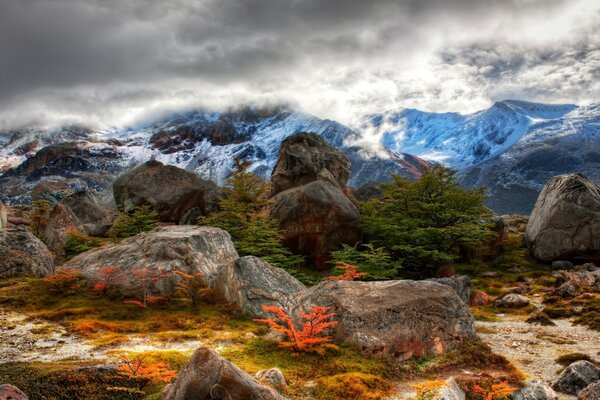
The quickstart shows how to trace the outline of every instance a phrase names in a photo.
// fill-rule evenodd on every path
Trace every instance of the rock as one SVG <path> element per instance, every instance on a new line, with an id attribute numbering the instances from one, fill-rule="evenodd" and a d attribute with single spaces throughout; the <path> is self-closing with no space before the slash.
<path id="1" fill-rule="evenodd" d="M 272 369 L 258 371 L 255 375 L 255 378 L 260 381 L 266 382 L 275 388 L 279 391 L 283 390 L 287 385 L 287 383 L 283 373 L 279 368 L 270 368 Z"/>
<path id="2" fill-rule="evenodd" d="M 357 208 L 344 194 L 339 188 L 326 181 L 315 181 L 301 187 L 293 188 L 277 194 L 273 199 L 275 203 L 271 213 L 273 217 L 279 221 L 279 225 L 284 234 L 284 244 L 294 252 L 308 256 L 319 268 L 326 268 L 325 262 L 328 258 L 330 251 L 336 249 L 341 243 L 355 244 L 360 238 L 358 226 L 360 219 L 360 214 Z"/>
<path id="3" fill-rule="evenodd" d="M 527 306 L 531 303 L 527 298 L 519 294 L 513 293 L 509 293 L 504 296 L 500 298 L 495 301 L 495 307 L 502 308 L 522 308 Z"/>
<path id="4" fill-rule="evenodd" d="M 110 226 L 110 216 L 108 212 L 100 206 L 95 196 L 90 191 L 79 191 L 66 197 L 59 203 L 69 208 L 72 213 L 76 216 L 89 233 L 97 230 L 104 225 L 105 229 Z"/>
<path id="5" fill-rule="evenodd" d="M 36 237 L 32 233 L 21 228 L 7 228 L 0 231 L 0 277 L 17 276 L 26 276 L 31 275 L 39 277 L 43 277 L 54 273 L 54 262 L 52 254 L 44 244 Z"/>
<path id="6" fill-rule="evenodd" d="M 0 387 L 0 400 L 29 400 L 28 396 L 18 388 L 16 386 L 9 384 L 2 384 Z"/>
<path id="7" fill-rule="evenodd" d="M 8 216 L 7 221 L 9 223 L 13 225 L 19 226 L 20 225 L 28 226 L 31 225 L 31 221 L 29 219 L 22 217 L 12 216 Z"/>
<path id="8" fill-rule="evenodd" d="M 524 387 L 511 395 L 512 400 L 556 400 L 557 396 L 553 389 L 544 383 L 540 381 L 536 380 L 529 380 L 531 381 L 526 381 Z"/>
<path id="9" fill-rule="evenodd" d="M 577 400 L 599 400 L 600 398 L 600 381 L 591 384 L 581 391 L 578 396 Z"/>
<path id="10" fill-rule="evenodd" d="M 315 181 L 320 178 L 329 181 L 333 180 L 340 188 L 344 188 L 347 184 L 351 169 L 351 163 L 345 155 L 330 145 L 322 138 L 316 134 L 303 132 L 289 137 L 281 143 L 278 158 L 271 177 L 273 195 Z"/>
<path id="11" fill-rule="evenodd" d="M 202 400 L 219 399 L 270 400 L 284 400 L 275 390 L 261 384 L 249 375 L 215 352 L 204 347 L 197 350 L 187 364 L 183 368 L 175 382 L 165 387 L 161 394 L 161 400 Z"/>
<path id="12" fill-rule="evenodd" d="M 508 288 L 504 291 L 504 294 L 513 293 L 520 294 L 522 295 L 528 293 L 530 289 L 528 285 L 521 285 L 517 286 Z"/>
<path id="13" fill-rule="evenodd" d="M 439 354 L 451 349 L 463 341 L 476 338 L 473 318 L 467 306 L 451 287 L 430 281 L 401 280 L 368 282 L 348 281 L 325 281 L 304 291 L 297 297 L 293 315 L 308 311 L 311 307 L 320 306 L 332 307 L 337 324 L 330 333 L 336 341 L 346 342 L 370 354 L 389 356 L 402 360 L 428 355 Z"/>
<path id="14" fill-rule="evenodd" d="M 75 257 L 64 265 L 64 267 L 81 269 L 85 277 L 93 281 L 99 278 L 99 269 L 108 266 L 114 267 L 125 273 L 126 277 L 131 278 L 130 271 L 144 269 L 168 271 L 180 271 L 194 274 L 199 272 L 203 274 L 209 286 L 213 287 L 218 275 L 222 270 L 231 266 L 235 260 L 239 258 L 229 234 L 222 229 L 210 227 L 181 225 L 183 226 L 167 226 L 156 228 L 152 231 L 140 234 L 117 243 L 90 250 Z M 174 291 L 174 279 L 162 279 L 157 286 L 162 295 L 171 295 Z M 119 284 L 119 289 L 125 294 L 131 291 L 133 283 L 130 279 L 124 279 Z"/>
<path id="15" fill-rule="evenodd" d="M 526 320 L 527 323 L 543 325 L 544 326 L 554 326 L 556 325 L 545 312 L 541 311 L 538 311 L 534 313 Z"/>
<path id="16" fill-rule="evenodd" d="M 559 392 L 576 396 L 586 387 L 600 379 L 600 369 L 590 362 L 588 361 L 582 360 L 573 363 L 562 371 L 552 384 L 553 389 Z"/>
<path id="17" fill-rule="evenodd" d="M 588 271 L 584 270 L 580 271 L 565 271 L 564 270 L 553 272 L 552 276 L 558 280 L 558 282 L 568 283 L 572 285 L 576 291 L 588 287 L 593 287 L 600 275 L 600 270 L 596 270 Z"/>
<path id="18" fill-rule="evenodd" d="M 497 272 L 493 271 L 486 271 L 488 272 L 484 272 L 478 275 L 481 277 L 486 278 L 497 278 L 501 275 Z"/>
<path id="19" fill-rule="evenodd" d="M 469 304 L 471 296 L 471 284 L 470 277 L 465 275 L 457 276 L 441 278 L 435 278 L 427 279 L 444 285 L 450 286 L 457 294 L 465 304 Z"/>
<path id="20" fill-rule="evenodd" d="M 294 296 L 307 288 L 283 269 L 274 267 L 257 257 L 247 256 L 239 259 L 223 270 L 215 282 L 214 287 L 226 300 L 237 304 L 241 311 L 253 317 L 269 318 L 273 315 L 262 310 L 262 305 L 268 305 L 281 307 L 286 310 L 290 310 Z"/>
<path id="21" fill-rule="evenodd" d="M 573 284 L 569 282 L 565 282 L 560 286 L 557 289 L 555 293 L 561 297 L 564 298 L 571 298 L 575 297 L 578 293 L 577 290 Z"/>
<path id="22" fill-rule="evenodd" d="M 54 252 L 59 258 L 63 258 L 65 254 L 63 247 L 68 240 L 72 230 L 87 234 L 87 231 L 81 222 L 73 212 L 66 206 L 60 203 L 58 203 L 51 211 L 48 218 L 48 222 L 42 234 L 44 242 L 47 244 L 48 248 Z"/>
<path id="23" fill-rule="evenodd" d="M 8 222 L 7 218 L 8 216 L 8 212 L 7 208 L 1 200 L 0 201 L 0 229 L 3 229 L 7 226 Z"/>
<path id="24" fill-rule="evenodd" d="M 475 307 L 480 306 L 485 306 L 490 304 L 491 300 L 491 299 L 490 295 L 480 290 L 475 290 L 472 294 L 470 300 L 470 305 Z"/>
<path id="25" fill-rule="evenodd" d="M 195 174 L 171 165 L 165 165 L 158 161 L 151 160 L 118 177 L 113 184 L 114 197 L 119 210 L 130 213 L 136 206 L 145 205 L 151 205 L 159 214 L 159 220 L 165 222 L 179 222 L 190 209 L 197 208 L 201 210 L 204 216 L 217 209 L 219 194 L 219 188 L 212 182 L 203 180 Z"/>
<path id="26" fill-rule="evenodd" d="M 466 395 L 462 389 L 458 385 L 454 377 L 450 377 L 445 381 L 445 385 L 439 390 L 438 394 L 434 396 L 432 400 L 466 400 Z"/>
<path id="27" fill-rule="evenodd" d="M 551 265 L 551 266 L 553 270 L 570 269 L 573 267 L 573 263 L 569 261 L 553 261 Z"/>
<path id="28" fill-rule="evenodd" d="M 355 198 L 360 201 L 367 201 L 373 199 L 379 199 L 383 198 L 384 193 L 381 186 L 381 182 L 369 182 L 352 192 Z"/>
<path id="29" fill-rule="evenodd" d="M 582 258 L 587 259 L 600 257 L 600 187 L 581 173 L 556 176 L 549 181 L 541 192 L 528 222 L 525 237 L 528 248 L 534 257 L 541 261 L 550 261 L 574 258 Z"/>

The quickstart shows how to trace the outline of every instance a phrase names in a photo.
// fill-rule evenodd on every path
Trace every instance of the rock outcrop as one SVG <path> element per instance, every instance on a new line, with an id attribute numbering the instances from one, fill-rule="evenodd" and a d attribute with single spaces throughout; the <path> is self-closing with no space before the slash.
<path id="1" fill-rule="evenodd" d="M 222 399 L 267 400 L 284 400 L 275 390 L 261 384 L 249 375 L 215 352 L 207 348 L 200 348 L 194 354 L 190 360 L 182 370 L 175 382 L 166 386 L 161 393 L 161 400 L 186 400 L 195 399 L 199 400 Z"/>
<path id="2" fill-rule="evenodd" d="M 360 216 L 358 209 L 345 195 L 342 190 L 329 182 L 323 181 L 315 181 L 303 186 L 287 190 L 278 194 L 273 198 L 275 203 L 271 213 L 279 222 L 280 227 L 284 234 L 284 244 L 294 252 L 308 256 L 319 268 L 323 267 L 330 251 L 335 249 L 342 243 L 355 244 L 360 238 L 358 227 Z"/>
<path id="3" fill-rule="evenodd" d="M 582 360 L 571 364 L 561 372 L 552 384 L 553 389 L 559 392 L 576 396 L 584 389 L 600 379 L 600 369 L 592 363 L 588 361 Z"/>
<path id="4" fill-rule="evenodd" d="M 241 258 L 222 270 L 213 286 L 225 299 L 238 305 L 241 311 L 249 315 L 262 318 L 267 317 L 273 316 L 261 309 L 263 305 L 268 305 L 281 307 L 288 311 L 291 307 L 294 297 L 300 292 L 306 289 L 305 286 L 284 270 L 273 266 L 257 257 L 247 256 Z"/>
<path id="5" fill-rule="evenodd" d="M 105 209 L 101 207 L 96 198 L 90 191 L 79 191 L 64 198 L 60 203 L 69 208 L 72 213 L 77 217 L 88 233 L 92 235 L 101 234 L 110 228 L 110 215 Z"/>
<path id="6" fill-rule="evenodd" d="M 7 228 L 0 231 L 0 277 L 31 275 L 39 277 L 44 277 L 54 272 L 54 262 L 52 254 L 44 244 L 30 232 L 24 229 L 18 228 Z"/>
<path id="7" fill-rule="evenodd" d="M 29 399 L 27 395 L 17 387 L 13 385 L 7 384 L 2 384 L 0 387 L 0 400 L 27 400 Z"/>
<path id="8" fill-rule="evenodd" d="M 563 260 L 571 258 L 594 259 L 600 258 L 600 187 L 595 183 L 581 174 L 573 174 L 556 176 L 549 181 L 543 189 L 539 196 L 527 226 L 525 238 L 530 251 L 535 258 L 541 261 Z"/>
<path id="9" fill-rule="evenodd" d="M 289 189 L 304 185 L 318 179 L 319 174 L 322 178 L 327 176 L 341 188 L 345 187 L 349 179 L 351 168 L 351 163 L 345 155 L 331 146 L 322 138 L 316 134 L 303 132 L 289 137 L 281 143 L 279 155 L 271 176 L 272 186 L 272 191 L 274 195 Z"/>
<path id="10" fill-rule="evenodd" d="M 82 233 L 88 233 L 82 223 L 70 209 L 70 208 L 60 203 L 58 203 L 51 211 L 49 215 L 48 222 L 42 233 L 43 239 L 47 246 L 51 250 L 60 258 L 64 257 L 65 253 L 63 247 L 69 238 L 71 230 L 75 230 Z"/>
<path id="11" fill-rule="evenodd" d="M 512 400 L 556 400 L 557 396 L 553 389 L 544 383 L 544 382 L 536 380 L 532 380 L 530 381 L 526 381 L 524 387 L 519 390 L 511 395 Z"/>
<path id="12" fill-rule="evenodd" d="M 314 306 L 331 306 L 338 323 L 331 333 L 336 341 L 346 342 L 370 354 L 389 356 L 402 360 L 421 356 L 439 354 L 451 349 L 464 340 L 474 339 L 476 336 L 473 319 L 467 306 L 451 287 L 430 281 L 420 281 L 403 280 L 397 281 L 362 282 L 354 281 L 327 281 L 310 288 L 298 296 L 293 313 L 305 312 Z"/>
<path id="13" fill-rule="evenodd" d="M 117 243 L 88 251 L 75 257 L 63 266 L 81 269 L 85 277 L 93 281 L 99 278 L 99 269 L 108 266 L 114 267 L 123 272 L 142 269 L 159 270 L 166 272 L 181 271 L 187 273 L 202 273 L 210 287 L 214 286 L 217 276 L 232 265 L 239 257 L 228 233 L 220 228 L 181 225 L 160 227 L 149 232 L 140 234 Z M 174 288 L 174 279 L 162 279 L 157 286 L 162 294 L 173 294 Z M 120 289 L 126 294 L 134 285 L 131 274 L 124 274 L 128 278 L 119 283 Z"/>
<path id="14" fill-rule="evenodd" d="M 113 184 L 113 191 L 116 204 L 121 211 L 128 212 L 141 205 L 151 205 L 159 214 L 159 220 L 165 222 L 172 222 L 179 223 L 189 210 L 196 209 L 202 215 L 206 215 L 215 210 L 217 206 L 220 191 L 216 184 L 202 179 L 196 174 L 171 165 L 165 165 L 158 161 L 151 160 L 118 177 Z"/>

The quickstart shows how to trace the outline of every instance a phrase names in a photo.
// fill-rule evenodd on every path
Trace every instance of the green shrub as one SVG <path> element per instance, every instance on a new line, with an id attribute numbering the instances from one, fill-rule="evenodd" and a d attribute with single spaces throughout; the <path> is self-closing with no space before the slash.
<path id="1" fill-rule="evenodd" d="M 92 237 L 81 233 L 77 231 L 69 232 L 69 236 L 68 240 L 64 243 L 63 248 L 65 252 L 66 259 L 68 260 L 78 255 L 94 248 L 102 246 L 105 242 L 101 239 Z"/>
<path id="2" fill-rule="evenodd" d="M 352 264 L 358 267 L 358 271 L 368 273 L 361 280 L 377 280 L 390 279 L 396 277 L 400 266 L 400 262 L 393 262 L 390 255 L 384 247 L 375 247 L 371 244 L 366 244 L 362 245 L 363 251 L 358 250 L 357 246 L 352 246 L 344 244 L 340 250 L 331 252 L 332 259 L 328 262 L 334 266 L 341 262 Z M 333 273 L 336 274 L 335 268 Z"/>
<path id="3" fill-rule="evenodd" d="M 158 213 L 149 206 L 143 205 L 135 208 L 132 214 L 119 213 L 112 226 L 109 232 L 109 237 L 120 238 L 125 238 L 134 236 L 140 233 L 152 230 L 157 225 L 158 219 Z"/>

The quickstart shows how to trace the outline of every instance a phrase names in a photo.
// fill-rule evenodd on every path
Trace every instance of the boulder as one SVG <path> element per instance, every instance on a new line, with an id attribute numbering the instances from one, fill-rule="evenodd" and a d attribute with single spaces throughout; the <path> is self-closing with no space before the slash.
<path id="1" fill-rule="evenodd" d="M 330 251 L 336 249 L 341 243 L 355 244 L 360 238 L 358 226 L 360 219 L 360 214 L 357 208 L 345 195 L 341 189 L 326 181 L 315 181 L 300 187 L 293 188 L 277 194 L 273 199 L 274 205 L 271 214 L 278 222 L 284 236 L 284 244 L 294 252 L 308 256 L 319 268 L 324 268 Z"/>
<path id="2" fill-rule="evenodd" d="M 469 304 L 471 297 L 471 284 L 470 277 L 466 275 L 456 276 L 441 278 L 433 278 L 429 279 L 429 280 L 445 285 L 450 286 L 457 294 L 465 304 Z"/>
<path id="3" fill-rule="evenodd" d="M 76 216 L 89 233 L 90 233 L 100 230 L 103 226 L 105 231 L 110 225 L 110 215 L 105 209 L 101 207 L 96 198 L 91 192 L 83 190 L 70 195 L 59 202 L 61 204 L 69 208 L 72 213 Z"/>
<path id="4" fill-rule="evenodd" d="M 557 396 L 553 389 L 548 386 L 544 382 L 536 380 L 529 380 L 531 381 L 526 381 L 523 387 L 511 396 L 512 400 L 556 400 Z"/>
<path id="5" fill-rule="evenodd" d="M 470 305 L 475 307 L 480 306 L 485 306 L 490 304 L 491 298 L 489 294 L 480 290 L 475 290 L 472 294 L 470 300 Z"/>
<path id="6" fill-rule="evenodd" d="M 124 212 L 130 212 L 136 207 L 142 205 L 150 205 L 158 212 L 160 221 L 178 223 L 189 210 L 195 208 L 201 210 L 202 214 L 206 215 L 215 210 L 217 206 L 220 192 L 218 186 L 212 182 L 204 180 L 195 174 L 171 165 L 165 165 L 158 161 L 151 160 L 118 177 L 113 184 L 113 190 L 115 201 L 119 209 Z"/>
<path id="7" fill-rule="evenodd" d="M 245 372 L 215 352 L 204 347 L 197 350 L 187 364 L 183 368 L 175 382 L 166 386 L 161 393 L 161 400 L 188 400 L 233 399 L 256 400 L 284 400 L 275 390 L 261 384 Z"/>
<path id="8" fill-rule="evenodd" d="M 8 216 L 8 212 L 7 208 L 1 200 L 0 201 L 0 229 L 2 229 L 6 227 L 8 223 L 8 219 L 7 221 Z"/>
<path id="9" fill-rule="evenodd" d="M 600 381 L 591 384 L 581 391 L 578 396 L 577 400 L 599 400 L 600 398 Z"/>
<path id="10" fill-rule="evenodd" d="M 64 265 L 64 267 L 81 269 L 85 277 L 93 281 L 99 279 L 99 269 L 109 266 L 114 267 L 124 272 L 127 278 L 131 278 L 130 271 L 144 269 L 168 272 L 179 271 L 193 274 L 202 273 L 209 286 L 213 287 L 218 275 L 225 269 L 230 267 L 239 257 L 228 233 L 222 229 L 210 227 L 182 225 L 160 227 L 148 232 L 140 234 L 117 243 L 90 250 L 75 257 Z M 174 291 L 175 278 L 159 280 L 158 290 L 164 295 L 171 295 Z M 130 292 L 134 283 L 129 279 L 124 279 L 119 281 L 119 289 L 125 294 Z"/>
<path id="11" fill-rule="evenodd" d="M 559 392 L 576 396 L 586 387 L 600 379 L 600 369 L 590 362 L 588 361 L 582 360 L 573 363 L 562 371 L 552 384 L 553 389 Z"/>
<path id="12" fill-rule="evenodd" d="M 52 254 L 44 244 L 40 240 L 27 230 L 20 228 L 7 228 L 0 231 L 0 277 L 32 275 L 32 276 L 43 277 L 54 273 L 54 262 Z"/>
<path id="13" fill-rule="evenodd" d="M 519 294 L 513 293 L 508 293 L 495 301 L 495 307 L 502 308 L 522 308 L 528 306 L 530 303 L 529 299 Z"/>
<path id="14" fill-rule="evenodd" d="M 370 354 L 389 356 L 402 360 L 429 355 L 439 354 L 451 349 L 463 341 L 476 338 L 473 318 L 467 306 L 451 287 L 430 281 L 397 280 L 391 281 L 361 282 L 357 281 L 326 281 L 314 286 L 299 294 L 292 314 L 297 316 L 299 312 L 307 312 L 311 307 L 318 306 L 332 307 L 337 323 L 330 333 L 336 341 L 346 342 Z"/>
<path id="15" fill-rule="evenodd" d="M 552 261 L 576 258 L 591 259 L 600 259 L 600 187 L 595 183 L 580 173 L 555 176 L 545 186 L 539 196 L 528 223 L 525 235 L 525 240 L 530 251 L 535 258 L 541 261 Z"/>
<path id="16" fill-rule="evenodd" d="M 51 211 L 48 218 L 48 222 L 42 233 L 43 239 L 49 249 L 53 251 L 59 258 L 63 258 L 65 254 L 63 247 L 68 240 L 70 235 L 70 232 L 74 230 L 86 234 L 88 233 L 81 221 L 77 217 L 70 209 L 70 208 L 60 203 L 58 203 Z"/>
<path id="17" fill-rule="evenodd" d="M 255 375 L 256 379 L 267 383 L 278 390 L 278 391 L 282 391 L 287 385 L 285 377 L 282 371 L 278 368 L 270 368 L 272 369 L 258 371 Z"/>
<path id="18" fill-rule="evenodd" d="M 2 384 L 0 387 L 0 400 L 29 400 L 28 396 L 17 387 L 13 385 L 9 384 Z"/>
<path id="19" fill-rule="evenodd" d="M 214 287 L 225 299 L 238 305 L 241 311 L 253 317 L 269 318 L 273 315 L 262 310 L 262 305 L 278 306 L 286 310 L 290 309 L 294 298 L 298 293 L 306 289 L 305 286 L 284 270 L 273 266 L 257 257 L 247 256 L 239 259 L 222 270 L 215 282 Z"/>
<path id="20" fill-rule="evenodd" d="M 289 137 L 281 143 L 278 158 L 271 177 L 273 195 L 317 180 L 320 174 L 322 180 L 331 180 L 340 188 L 345 188 L 352 168 L 349 160 L 343 153 L 329 145 L 325 140 L 316 134 L 303 132 Z"/>

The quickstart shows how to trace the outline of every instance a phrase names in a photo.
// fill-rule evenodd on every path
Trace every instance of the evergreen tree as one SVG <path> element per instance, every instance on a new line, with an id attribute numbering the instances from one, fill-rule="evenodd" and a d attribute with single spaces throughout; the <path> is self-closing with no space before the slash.
<path id="1" fill-rule="evenodd" d="M 374 199 L 362 204 L 361 209 L 363 213 L 363 228 L 374 244 L 385 247 L 397 260 L 403 260 L 403 265 L 414 268 L 432 268 L 459 260 L 459 250 L 461 246 L 479 246 L 492 235 L 488 221 L 491 213 L 482 205 L 485 197 L 483 189 L 461 189 L 455 177 L 456 171 L 437 165 L 426 170 L 418 181 L 412 182 L 403 177 L 393 176 L 393 183 L 381 185 L 385 193 L 383 199 Z"/>
<path id="2" fill-rule="evenodd" d="M 223 198 L 220 203 L 220 211 L 205 217 L 200 217 L 198 221 L 200 224 L 213 226 L 228 230 L 240 255 L 253 255 L 261 258 L 275 266 L 289 269 L 302 263 L 304 258 L 293 254 L 282 245 L 282 235 L 278 227 L 278 222 L 270 216 L 271 201 L 269 199 L 270 185 L 262 179 L 248 172 L 249 162 L 235 158 L 236 170 L 227 180 Z"/>
<path id="3" fill-rule="evenodd" d="M 125 238 L 137 235 L 138 233 L 149 231 L 156 227 L 158 219 L 158 213 L 146 204 L 135 208 L 132 214 L 120 213 L 115 220 L 109 232 L 109 237 L 121 238 Z"/>
<path id="4" fill-rule="evenodd" d="M 376 247 L 371 244 L 363 244 L 361 250 L 354 246 L 343 244 L 341 249 L 331 252 L 331 260 L 328 262 L 335 267 L 332 272 L 334 275 L 344 271 L 339 271 L 338 265 L 346 263 L 354 265 L 358 267 L 358 272 L 363 272 L 367 274 L 358 280 L 381 280 L 390 279 L 396 277 L 401 263 L 398 261 L 393 261 L 391 256 L 387 250 L 383 247 Z"/>

